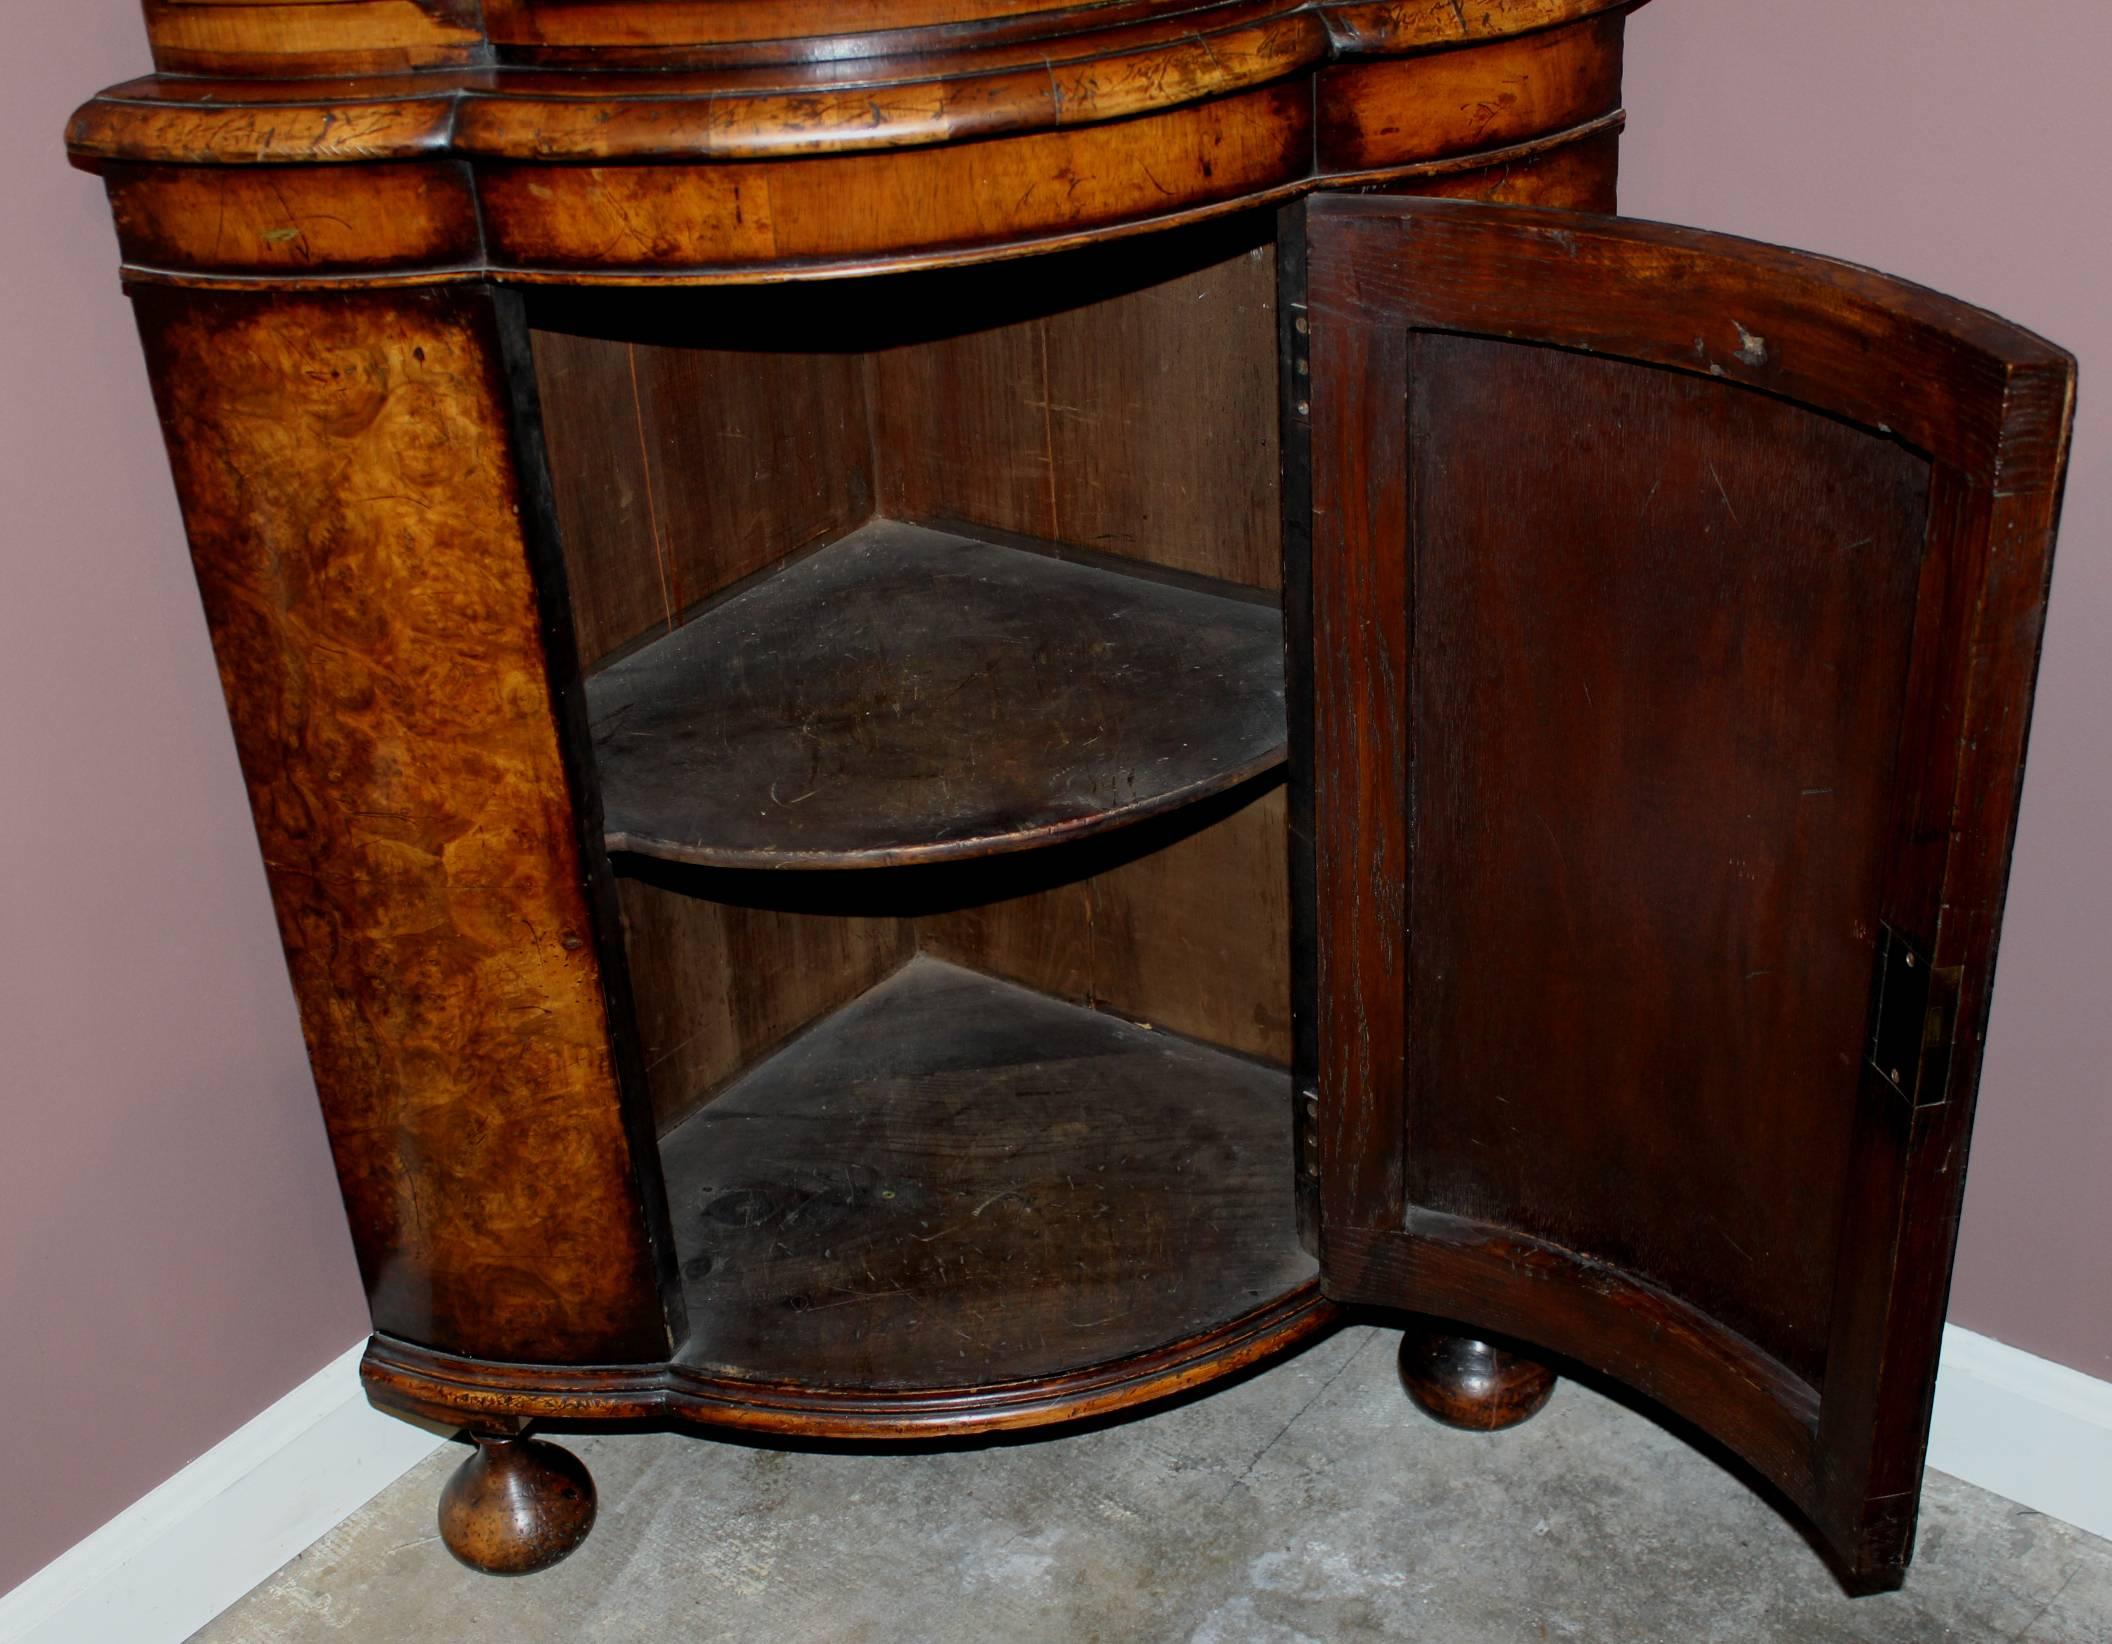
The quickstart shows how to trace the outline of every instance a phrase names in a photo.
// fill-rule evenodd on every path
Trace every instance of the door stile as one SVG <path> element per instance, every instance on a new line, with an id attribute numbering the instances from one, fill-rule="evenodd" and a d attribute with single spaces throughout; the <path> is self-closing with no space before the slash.
<path id="1" fill-rule="evenodd" d="M 1355 1229 L 1398 1229 L 1404 1214 L 1406 917 L 1409 760 L 1401 685 L 1407 676 L 1412 594 L 1412 556 L 1360 554 L 1357 542 L 1405 542 L 1410 519 L 1406 461 L 1409 335 L 1398 326 L 1344 322 L 1313 327 L 1311 418 L 1315 494 L 1335 501 L 1315 508 L 1312 534 L 1314 822 L 1318 878 L 1319 1120 L 1322 1218 L 1329 1237 Z"/>
<path id="2" fill-rule="evenodd" d="M 1838 1549 L 1848 1582 L 1861 1591 L 1897 1587 L 1910 1560 L 1992 988 L 2002 903 L 2006 892 L 2073 406 L 2070 371 L 2044 365 L 2015 368 L 2004 390 L 1996 459 L 1982 476 L 1945 461 L 1934 465 L 1906 727 L 1896 777 L 1902 810 L 1886 892 L 1888 936 L 1900 933 L 1929 976 L 1909 1003 L 1923 1018 L 1901 1036 L 1919 1065 L 1895 1069 L 1896 1055 L 1869 1060 L 1862 1071 L 1845 1233 L 1815 1464 L 1812 1511 Z"/>

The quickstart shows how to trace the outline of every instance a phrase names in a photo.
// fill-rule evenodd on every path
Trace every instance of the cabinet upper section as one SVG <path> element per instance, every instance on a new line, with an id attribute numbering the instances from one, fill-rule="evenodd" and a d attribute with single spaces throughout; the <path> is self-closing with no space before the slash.
<path id="1" fill-rule="evenodd" d="M 106 174 L 131 277 L 309 284 L 498 275 L 515 279 L 768 280 L 988 259 L 1149 228 L 1346 181 L 1559 205 L 1610 206 L 1624 16 L 1639 0 L 1429 0 L 1333 4 L 1304 0 L 1113 0 L 1052 8 L 1040 0 L 213 0 L 145 0 L 160 74 L 108 90 L 80 109 L 67 135 L 75 162 Z"/>
<path id="2" fill-rule="evenodd" d="M 1300 38 L 1319 36 L 1378 49 L 1402 50 L 1516 33 L 1615 8 L 1608 0 L 1360 0 L 1318 4 L 1311 0 L 1095 0 L 1067 5 L 1041 0 L 142 0 L 157 66 L 164 73 L 273 78 L 370 74 L 515 63 L 667 68 L 799 63 L 841 65 L 903 55 L 978 56 L 995 53 L 1035 64 L 1051 42 L 1118 42 L 1128 38 L 1205 40 L 1227 28 L 1299 16 L 1281 46 L 1295 58 Z"/>

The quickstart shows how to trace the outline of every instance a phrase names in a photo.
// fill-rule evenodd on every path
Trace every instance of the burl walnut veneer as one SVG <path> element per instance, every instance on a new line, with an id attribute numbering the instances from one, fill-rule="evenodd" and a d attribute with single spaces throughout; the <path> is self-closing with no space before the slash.
<path id="1" fill-rule="evenodd" d="M 1802 1514 L 1852 1590 L 1896 1586 L 1907 1568 L 2074 392 L 2064 353 L 1975 309 L 1823 258 L 1612 217 L 1626 5 L 1599 0 L 860 0 L 145 0 L 158 71 L 81 109 L 70 150 L 107 183 L 375 1326 L 363 1373 L 381 1407 L 455 1424 L 478 1443 L 441 1503 L 446 1544 L 476 1568 L 521 1573 L 562 1558 L 592 1526 L 592 1481 L 530 1425 L 652 1421 L 847 1441 L 958 1435 L 1075 1421 L 1191 1389 L 1314 1339 L 1355 1308 L 1404 1314 L 1403 1382 L 1441 1420 L 1492 1431 L 1533 1415 L 1561 1368 L 1620 1380 L 1718 1442 Z"/>

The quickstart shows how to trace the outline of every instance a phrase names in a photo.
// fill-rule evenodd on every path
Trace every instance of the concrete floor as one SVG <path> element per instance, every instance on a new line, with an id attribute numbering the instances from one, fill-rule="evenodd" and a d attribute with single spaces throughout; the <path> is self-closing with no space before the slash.
<path id="1" fill-rule="evenodd" d="M 1930 1644 L 1953 1639 L 2105 1644 L 2112 1640 L 2112 1545 L 1945 1477 L 1929 1475 L 1918 1556 L 1903 1593 L 1848 1601 L 1796 1530 L 1734 1476 L 1645 1417 L 1569 1382 L 1535 1421 L 1502 1436 L 1460 1435 L 1420 1418 L 1395 1383 L 1392 1333 L 1358 1327 L 1246 1382 L 1148 1417 L 1047 1441 L 920 1454 L 781 1452 L 658 1434 L 569 1439 L 600 1484 L 601 1520 L 583 1549 L 551 1572 L 504 1582 L 456 1567 L 434 1536 L 435 1502 L 456 1450 L 430 1459 L 196 1636 L 212 1644 L 659 1641 L 963 1644 L 1411 1640 L 1439 1644 L 1558 1640 Z"/>

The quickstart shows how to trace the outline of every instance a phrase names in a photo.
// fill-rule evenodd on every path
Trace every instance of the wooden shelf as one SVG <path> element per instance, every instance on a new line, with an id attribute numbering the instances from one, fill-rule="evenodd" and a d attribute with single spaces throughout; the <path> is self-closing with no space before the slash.
<path id="1" fill-rule="evenodd" d="M 664 1140 L 663 1158 L 692 1334 L 677 1363 L 713 1378 L 772 1384 L 793 1399 L 863 1401 L 878 1427 L 911 1407 L 919 1390 L 952 1389 L 951 1426 L 975 1427 L 973 1389 L 1018 1408 L 1023 1386 L 1061 1420 L 1064 1388 L 1096 1387 L 1094 1409 L 1122 1403 L 1123 1362 L 1152 1361 L 1128 1380 L 1138 1398 L 1207 1378 L 1213 1358 L 1231 1368 L 1257 1314 L 1323 1320 L 1314 1263 L 1297 1241 L 1291 1169 L 1291 1092 L 1287 1073 L 921 957 L 766 1060 Z M 1187 1355 L 1192 1371 L 1169 1381 L 1165 1366 Z"/>
<path id="2" fill-rule="evenodd" d="M 1286 736 L 1281 616 L 1272 605 L 889 521 L 876 521 L 735 595 L 594 677 L 586 685 L 610 850 L 719 868 L 858 868 L 979 856 L 1094 834 L 1230 788 L 1283 762 Z"/>

